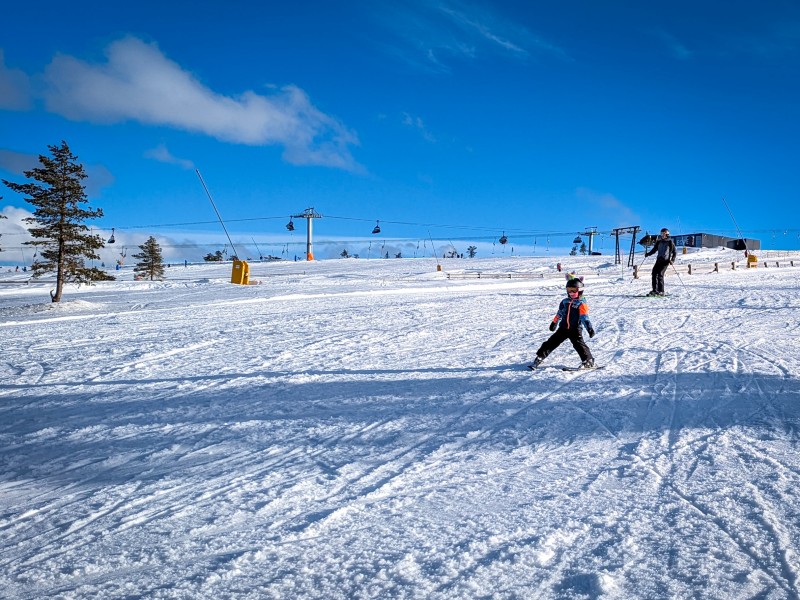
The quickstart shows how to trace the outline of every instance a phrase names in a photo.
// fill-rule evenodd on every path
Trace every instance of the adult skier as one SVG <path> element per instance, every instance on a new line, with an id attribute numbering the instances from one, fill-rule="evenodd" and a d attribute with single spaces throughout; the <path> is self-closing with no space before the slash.
<path id="1" fill-rule="evenodd" d="M 652 290 L 646 295 L 651 296 L 665 296 L 664 281 L 664 275 L 669 265 L 673 265 L 677 254 L 674 242 L 670 237 L 670 231 L 666 228 L 662 228 L 659 237 L 656 241 L 652 249 L 645 254 L 646 257 L 657 253 L 656 260 L 652 270 Z"/>
<path id="2" fill-rule="evenodd" d="M 540 347 L 536 353 L 536 358 L 529 368 L 535 370 L 548 355 L 568 338 L 582 361 L 581 368 L 594 368 L 595 364 L 591 351 L 583 338 L 581 328 L 585 326 L 590 338 L 596 334 L 588 317 L 589 309 L 588 304 L 583 296 L 583 282 L 578 278 L 572 278 L 566 282 L 567 298 L 562 299 L 557 312 L 549 326 L 550 331 L 554 332 Z"/>

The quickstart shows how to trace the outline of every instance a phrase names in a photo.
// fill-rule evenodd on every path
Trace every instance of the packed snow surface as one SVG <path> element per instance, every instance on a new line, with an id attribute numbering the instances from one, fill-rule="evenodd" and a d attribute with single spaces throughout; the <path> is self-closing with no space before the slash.
<path id="1" fill-rule="evenodd" d="M 639 278 L 607 256 L 441 260 L 409 259 L 251 263 L 251 286 L 230 284 L 230 265 L 170 266 L 165 282 L 134 281 L 130 270 L 117 271 L 120 280 L 91 286 L 66 286 L 62 303 L 49 303 L 50 282 L 23 283 L 24 273 L 0 273 L 0 596 L 4 598 L 419 598 L 799 598 L 800 592 L 800 302 L 797 265 L 746 269 L 740 252 L 711 250 L 683 255 L 667 276 L 668 299 L 648 299 L 650 258 Z M 578 364 L 577 353 L 565 342 L 535 373 L 527 370 L 564 293 L 564 276 L 554 265 L 583 274 L 596 336 L 588 342 L 602 371 L 564 372 L 558 367 Z"/>

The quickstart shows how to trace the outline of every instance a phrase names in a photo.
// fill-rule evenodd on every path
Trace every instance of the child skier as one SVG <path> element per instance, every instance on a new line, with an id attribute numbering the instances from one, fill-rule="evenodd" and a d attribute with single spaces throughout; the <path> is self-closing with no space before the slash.
<path id="1" fill-rule="evenodd" d="M 583 295 L 583 282 L 576 277 L 567 281 L 566 286 L 567 298 L 561 300 L 558 310 L 549 327 L 550 331 L 554 332 L 540 347 L 536 353 L 536 358 L 529 368 L 534 369 L 538 367 L 544 359 L 564 341 L 569 339 L 582 360 L 581 368 L 595 368 L 593 356 L 582 336 L 581 326 L 585 327 L 590 338 L 594 336 L 595 332 L 588 317 L 589 307 Z"/>

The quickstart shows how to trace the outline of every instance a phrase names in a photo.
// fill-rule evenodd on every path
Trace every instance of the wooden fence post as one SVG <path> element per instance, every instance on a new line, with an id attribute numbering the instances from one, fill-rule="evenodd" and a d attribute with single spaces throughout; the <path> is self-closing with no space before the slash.
<path id="1" fill-rule="evenodd" d="M 639 272 L 638 274 L 639 269 L 638 265 L 634 265 L 633 269 L 634 279 L 638 279 L 639 277 Z"/>

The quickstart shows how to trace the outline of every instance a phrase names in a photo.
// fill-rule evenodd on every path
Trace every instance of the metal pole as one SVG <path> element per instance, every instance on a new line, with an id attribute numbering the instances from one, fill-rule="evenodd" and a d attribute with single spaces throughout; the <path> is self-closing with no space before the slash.
<path id="1" fill-rule="evenodd" d="M 238 253 L 235 248 L 225 226 L 221 216 L 205 183 L 198 169 L 195 170 L 208 196 L 221 224 L 223 229 L 230 244 L 235 254 L 238 259 Z"/>
<path id="2" fill-rule="evenodd" d="M 252 240 L 259 254 L 260 259 L 263 259 L 263 255 L 260 250 L 260 249 L 252 236 L 251 235 L 251 240 Z"/>
<path id="3" fill-rule="evenodd" d="M 636 240 L 637 233 L 638 235 L 639 227 L 635 225 L 632 229 L 633 236 L 630 251 L 628 266 L 634 266 L 635 262 Z"/>
<path id="4" fill-rule="evenodd" d="M 679 280 L 684 289 L 688 291 L 679 273 L 673 263 L 670 263 L 673 268 L 673 269 Z"/>
<path id="5" fill-rule="evenodd" d="M 430 230 L 428 230 L 429 236 L 430 242 L 431 240 L 433 254 L 435 259 L 437 263 L 437 271 L 441 271 L 442 268 L 440 263 L 438 259 L 438 254 L 436 250 L 434 242 L 433 242 Z"/>
<path id="6" fill-rule="evenodd" d="M 313 258 L 312 243 L 312 218 L 313 217 L 309 216 L 306 218 L 307 222 L 307 261 L 311 261 L 315 259 Z"/>
<path id="7" fill-rule="evenodd" d="M 725 199 L 723 197 L 722 200 L 726 207 L 740 237 L 740 238 L 745 246 L 745 250 L 749 252 L 745 239 L 741 232 L 729 207 Z"/>

